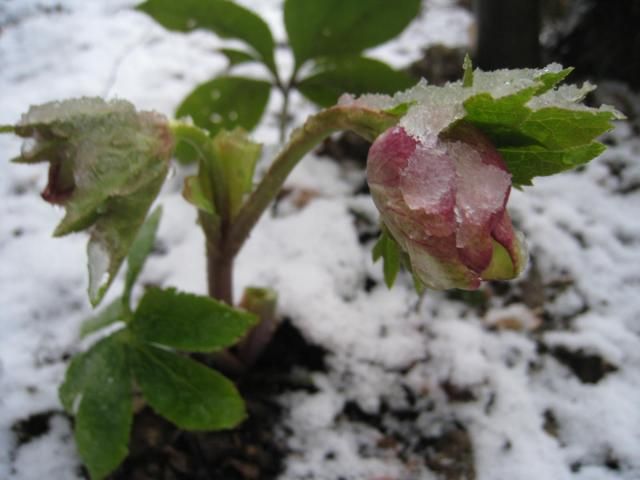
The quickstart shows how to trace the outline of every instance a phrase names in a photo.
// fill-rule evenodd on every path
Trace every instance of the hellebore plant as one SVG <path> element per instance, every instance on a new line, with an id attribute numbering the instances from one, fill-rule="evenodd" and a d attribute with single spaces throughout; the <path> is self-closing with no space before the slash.
<path id="1" fill-rule="evenodd" d="M 30 108 L 17 125 L 0 127 L 0 132 L 12 132 L 28 139 L 17 163 L 49 162 L 49 181 L 42 195 L 45 200 L 64 207 L 67 213 L 53 235 L 88 230 L 89 298 L 94 306 L 100 302 L 126 257 L 128 265 L 123 294 L 83 327 L 83 335 L 119 321 L 120 325 L 72 361 L 59 394 L 65 408 L 75 419 L 75 433 L 79 451 L 93 477 L 102 478 L 115 468 L 127 454 L 127 442 L 133 414 L 132 395 L 138 391 L 154 410 L 186 430 L 232 428 L 245 418 L 244 404 L 233 384 L 222 375 L 179 352 L 216 353 L 212 363 L 249 367 L 273 330 L 275 292 L 255 287 L 247 289 L 238 307 L 234 307 L 232 283 L 234 257 L 297 163 L 324 138 L 337 131 L 350 130 L 373 142 L 367 160 L 367 178 L 373 199 L 380 212 L 382 235 L 373 250 L 374 258 L 384 258 L 384 278 L 391 287 L 402 264 L 413 274 L 417 287 L 477 289 L 483 280 L 515 278 L 527 264 L 523 239 L 514 230 L 506 206 L 511 188 L 529 185 L 534 176 L 554 174 L 588 162 L 605 150 L 594 138 L 610 129 L 612 120 L 622 116 L 610 107 L 589 108 L 581 101 L 594 86 L 557 86 L 571 71 L 552 64 L 544 69 L 474 71 L 467 60 L 463 80 L 439 88 L 422 82 L 393 96 L 377 94 L 359 96 L 343 95 L 337 104 L 310 117 L 294 132 L 254 187 L 254 169 L 261 150 L 242 130 L 211 132 L 190 124 L 174 123 L 155 113 L 137 112 L 129 102 L 94 99 L 67 100 Z M 132 309 L 132 289 L 152 246 L 161 211 L 145 217 L 157 196 L 179 142 L 186 142 L 197 155 L 198 173 L 185 179 L 184 198 L 195 206 L 206 241 L 209 298 L 151 286 Z"/>

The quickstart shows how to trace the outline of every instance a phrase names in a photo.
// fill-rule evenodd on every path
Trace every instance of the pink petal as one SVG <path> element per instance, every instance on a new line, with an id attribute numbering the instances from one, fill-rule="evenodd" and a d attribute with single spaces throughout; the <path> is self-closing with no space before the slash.
<path id="1" fill-rule="evenodd" d="M 457 236 L 455 240 L 463 262 L 477 272 L 482 272 L 490 263 L 493 251 L 493 246 L 491 233 L 498 220 L 502 217 L 511 186 L 511 176 L 507 171 L 496 165 L 493 158 L 485 162 L 474 146 L 460 142 L 453 142 L 448 145 L 448 152 L 455 161 L 457 186 L 456 201 Z"/>
<path id="2" fill-rule="evenodd" d="M 405 167 L 409 158 L 413 153 L 416 148 L 417 141 L 408 135 L 402 127 L 392 127 L 376 139 L 369 151 L 367 165 L 367 177 L 369 185 L 376 184 L 386 187 L 397 186 L 400 179 L 400 173 Z"/>

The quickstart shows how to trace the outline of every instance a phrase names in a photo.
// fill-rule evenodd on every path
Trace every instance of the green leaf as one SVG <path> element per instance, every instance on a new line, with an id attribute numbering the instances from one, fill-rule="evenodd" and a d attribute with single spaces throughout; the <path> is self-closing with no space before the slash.
<path id="1" fill-rule="evenodd" d="M 463 65 L 463 75 L 462 84 L 465 88 L 473 86 L 473 69 L 472 62 L 470 57 L 467 53 L 464 58 Z"/>
<path id="2" fill-rule="evenodd" d="M 89 296 L 93 305 L 99 303 L 116 274 L 166 176 L 174 144 L 166 118 L 154 112 L 137 112 L 131 104 L 122 100 L 107 102 L 98 98 L 82 98 L 31 107 L 15 128 L 18 135 L 35 138 L 35 145 L 29 150 L 24 149 L 17 161 L 27 163 L 46 161 L 50 163 L 49 182 L 42 195 L 47 201 L 64 206 L 66 213 L 53 235 L 60 236 L 86 229 L 91 232 L 88 246 L 89 268 Z"/>
<path id="3" fill-rule="evenodd" d="M 320 106 L 327 107 L 335 104 L 340 96 L 345 92 L 358 95 L 365 93 L 379 93 L 390 94 L 410 87 L 416 82 L 405 72 L 395 70 L 383 62 L 365 57 L 343 57 L 338 59 L 327 60 L 317 63 L 314 72 L 308 77 L 300 81 L 296 86 L 303 95 Z"/>
<path id="4" fill-rule="evenodd" d="M 130 327 L 133 334 L 139 340 L 192 352 L 209 352 L 233 345 L 244 336 L 256 322 L 255 316 L 228 306 L 209 297 L 178 292 L 174 289 L 149 288 L 140 302 Z"/>
<path id="5" fill-rule="evenodd" d="M 277 71 L 274 60 L 274 49 L 275 45 L 271 31 L 265 21 L 253 12 L 228 0 L 149 0 L 137 6 L 138 10 L 145 12 L 166 28 L 174 31 L 189 32 L 198 29 L 208 29 L 223 38 L 232 38 L 242 40 L 252 47 L 264 63 L 273 72 Z"/>
<path id="6" fill-rule="evenodd" d="M 122 297 L 118 297 L 106 307 L 103 308 L 98 314 L 83 321 L 80 331 L 80 337 L 83 338 L 103 328 L 119 321 L 126 322 L 130 318 L 131 313 L 125 304 Z"/>
<path id="7" fill-rule="evenodd" d="M 546 176 L 577 167 L 599 156 L 607 148 L 602 144 L 596 141 L 588 144 L 575 147 L 570 147 L 557 150 L 552 150 L 543 146 L 533 145 L 518 147 L 502 147 L 498 149 L 507 163 L 512 174 L 513 185 L 531 185 L 531 179 L 536 176 Z"/>
<path id="8" fill-rule="evenodd" d="M 387 0 L 286 0 L 284 6 L 284 20 L 290 43 L 294 53 L 296 66 L 299 67 L 307 60 L 319 57 L 357 54 L 368 48 L 384 43 L 399 34 L 416 17 L 421 4 L 420 0 L 398 0 L 391 2 Z"/>
<path id="9" fill-rule="evenodd" d="M 98 479 L 103 478 L 117 467 L 128 454 L 128 441 L 132 418 L 131 376 L 122 342 L 117 334 L 103 339 L 86 352 L 75 357 L 68 368 L 64 382 L 60 388 L 60 398 L 66 410 L 75 417 L 75 439 L 79 454 L 88 468 L 92 478 Z"/>
<path id="10" fill-rule="evenodd" d="M 540 95 L 550 90 L 558 84 L 568 76 L 574 69 L 571 67 L 554 72 L 555 71 L 548 71 L 543 73 L 537 77 L 537 80 L 541 82 L 542 86 L 536 91 L 536 95 Z"/>
<path id="11" fill-rule="evenodd" d="M 258 61 L 252 54 L 251 54 L 242 50 L 227 48 L 223 48 L 218 51 L 223 54 L 227 59 L 230 67 L 245 63 Z"/>
<path id="12" fill-rule="evenodd" d="M 128 257 L 128 268 L 125 281 L 125 286 L 123 295 L 124 299 L 124 303 L 128 305 L 131 292 L 135 282 L 141 271 L 148 256 L 152 251 L 157 231 L 162 214 L 162 207 L 158 206 L 152 214 L 147 219 L 138 232 L 131 246 Z"/>
<path id="13" fill-rule="evenodd" d="M 214 138 L 212 142 L 213 150 L 213 157 L 219 166 L 208 171 L 212 188 L 220 192 L 224 192 L 225 198 L 224 203 L 228 212 L 229 218 L 233 218 L 242 205 L 245 194 L 252 190 L 255 167 L 261 153 L 261 145 L 251 141 L 243 129 L 236 129 L 230 132 L 225 130 L 220 131 Z M 223 205 L 217 205 L 219 211 L 223 211 Z M 214 176 L 216 172 L 220 172 L 221 176 Z"/>
<path id="14" fill-rule="evenodd" d="M 604 110 L 566 108 L 564 105 L 533 109 L 527 104 L 537 97 L 537 93 L 549 91 L 547 87 L 552 81 L 561 80 L 562 75 L 566 75 L 568 69 L 558 72 L 554 78 L 547 76 L 541 89 L 529 88 L 515 94 L 495 99 L 490 94 L 484 93 L 471 97 L 463 103 L 467 112 L 465 119 L 478 127 L 491 139 L 503 156 L 510 172 L 514 186 L 530 185 L 533 177 L 551 175 L 586 163 L 600 154 L 605 148 L 594 139 L 612 128 L 611 122 L 616 116 L 615 112 Z"/>
<path id="15" fill-rule="evenodd" d="M 415 102 L 409 102 L 405 103 L 400 103 L 391 108 L 384 110 L 384 112 L 398 117 L 401 117 L 406 114 L 409 109 Z"/>
<path id="16" fill-rule="evenodd" d="M 182 195 L 187 201 L 199 209 L 211 215 L 215 215 L 215 207 L 212 198 L 207 195 L 203 189 L 200 180 L 197 176 L 190 176 L 185 178 L 185 180 Z"/>
<path id="17" fill-rule="evenodd" d="M 0 133 L 14 133 L 15 129 L 16 128 L 12 125 L 0 125 Z"/>
<path id="18" fill-rule="evenodd" d="M 190 165 L 197 162 L 200 157 L 198 152 L 193 146 L 188 143 L 184 141 L 178 141 L 176 147 L 174 156 L 178 163 L 182 165 Z"/>
<path id="19" fill-rule="evenodd" d="M 373 261 L 375 262 L 382 258 L 383 260 L 383 270 L 385 282 L 388 288 L 392 288 L 401 266 L 401 250 L 398 244 L 388 232 L 386 228 L 383 228 L 381 234 L 372 251 Z"/>
<path id="20" fill-rule="evenodd" d="M 173 122 L 170 126 L 176 142 L 176 147 L 174 155 L 180 164 L 187 165 L 197 162 L 205 157 L 205 151 L 208 147 L 210 139 L 209 135 L 207 131 L 195 126 L 179 122 Z"/>
<path id="21" fill-rule="evenodd" d="M 189 430 L 215 430 L 233 428 L 246 417 L 243 401 L 233 383 L 220 374 L 192 360 L 152 346 L 134 345 L 131 350 L 132 365 L 136 378 L 145 398 L 154 410 L 180 427 Z"/>
<path id="22" fill-rule="evenodd" d="M 268 102 L 271 86 L 268 82 L 264 81 L 241 77 L 227 76 L 229 77 L 220 77 L 200 85 L 186 97 L 176 111 L 176 117 L 191 117 L 196 126 L 208 130 L 213 136 L 222 129 L 231 130 L 239 126 L 247 130 L 251 130 L 259 123 Z"/>
<path id="23" fill-rule="evenodd" d="M 446 135 L 454 129 L 459 122 L 471 123 L 489 137 L 493 144 L 503 155 L 515 186 L 529 185 L 535 176 L 554 174 L 587 162 L 602 152 L 603 148 L 597 141 L 598 136 L 611 129 L 613 120 L 625 117 L 610 106 L 591 108 L 582 103 L 586 95 L 596 87 L 588 83 L 578 87 L 574 85 L 558 85 L 572 70 L 553 63 L 542 69 L 503 69 L 490 72 L 475 69 L 471 80 L 470 65 L 466 65 L 466 80 L 451 83 L 441 87 L 419 83 L 414 87 L 391 97 L 365 95 L 351 102 L 361 108 L 392 110 L 403 104 L 410 104 L 405 115 L 397 122 L 408 134 L 425 142 L 436 142 L 439 136 Z"/>

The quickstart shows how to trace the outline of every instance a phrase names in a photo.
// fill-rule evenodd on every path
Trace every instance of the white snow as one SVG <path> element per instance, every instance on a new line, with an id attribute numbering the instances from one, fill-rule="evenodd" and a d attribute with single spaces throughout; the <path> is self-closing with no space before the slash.
<path id="1" fill-rule="evenodd" d="M 246 285 L 267 285 L 279 291 L 279 312 L 290 318 L 309 340 L 329 350 L 328 371 L 312 375 L 317 392 L 287 393 L 279 400 L 285 408 L 286 440 L 291 450 L 281 479 L 375 479 L 430 480 L 439 477 L 423 460 L 433 451 L 421 444 L 457 427 L 469 433 L 477 480 L 637 480 L 640 476 L 640 269 L 640 192 L 640 141 L 624 124 L 609 137 L 614 145 L 584 170 L 536 180 L 535 187 L 513 192 L 509 204 L 516 226 L 525 232 L 534 260 L 523 281 L 515 282 L 506 295 L 489 295 L 486 313 L 442 293 L 428 292 L 422 300 L 413 291 L 410 277 L 402 274 L 393 290 L 384 288 L 381 266 L 370 261 L 371 244 L 360 245 L 351 210 L 377 222 L 375 209 L 369 197 L 352 195 L 365 176 L 353 167 L 310 156 L 298 166 L 286 185 L 293 193 L 278 205 L 278 215 L 263 217 L 237 260 L 236 292 Z M 0 480 L 79 479 L 77 458 L 70 427 L 56 396 L 70 354 L 79 350 L 78 333 L 81 320 L 91 313 L 87 299 L 86 236 L 50 237 L 63 212 L 44 203 L 38 195 L 46 182 L 46 168 L 8 164 L 20 149 L 20 142 L 8 135 L 0 135 Z M 187 36 L 169 33 L 130 8 L 136 1 L 22 0 L 0 4 L 0 124 L 15 123 L 30 105 L 68 97 L 103 95 L 128 99 L 138 107 L 170 114 L 188 90 L 225 68 L 224 59 L 211 53 L 222 41 L 201 31 Z M 141 280 L 201 293 L 205 292 L 204 250 L 194 211 L 180 196 L 182 172 L 179 168 L 166 185 L 159 201 L 165 207 L 158 238 L 166 253 L 150 257 Z M 449 1 L 425 0 L 422 16 L 399 39 L 371 52 L 399 67 L 418 57 L 425 43 L 468 44 L 472 16 Z M 598 357 L 613 368 L 595 382 L 584 381 L 553 353 L 556 349 Z M 31 415 L 53 411 L 48 431 L 20 446 L 11 426 Z M 280 0 L 241 0 L 267 17 L 278 39 L 283 39 Z M 272 152 L 276 143 L 278 96 L 273 94 L 265 122 L 254 134 Z M 348 404 L 376 417 L 380 426 L 358 421 L 346 413 Z M 537 278 L 541 300 L 526 305 L 520 293 Z M 292 108 L 297 124 L 312 108 L 294 95 Z M 281 49 L 276 57 L 284 69 L 292 67 L 289 55 Z M 376 282 L 369 293 L 363 289 L 367 276 Z M 246 66 L 245 73 L 260 76 L 262 69 Z M 123 285 L 119 276 L 106 303 Z M 308 193 L 304 202 L 293 201 L 301 190 Z M 409 419 L 398 413 L 415 412 Z"/>

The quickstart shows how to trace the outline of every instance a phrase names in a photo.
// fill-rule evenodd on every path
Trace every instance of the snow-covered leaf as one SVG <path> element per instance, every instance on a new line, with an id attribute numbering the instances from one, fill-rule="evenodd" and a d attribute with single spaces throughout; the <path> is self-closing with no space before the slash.
<path id="1" fill-rule="evenodd" d="M 513 186 L 530 185 L 533 177 L 553 174 L 587 162 L 602 152 L 603 148 L 595 138 L 612 128 L 612 120 L 624 117 L 614 109 L 606 106 L 598 108 L 588 107 L 581 102 L 594 87 L 588 83 L 580 87 L 569 85 L 556 86 L 572 71 L 554 63 L 543 69 L 518 69 L 487 72 L 476 69 L 472 73 L 467 63 L 464 81 L 453 82 L 441 87 L 427 85 L 424 80 L 412 88 L 391 97 L 377 94 L 364 95 L 357 99 L 346 97 L 340 102 L 346 106 L 351 105 L 391 111 L 401 105 L 410 104 L 399 124 L 414 138 L 427 145 L 435 144 L 439 136 L 458 122 L 463 120 L 474 125 L 489 137 L 504 159 L 513 178 Z"/>
<path id="2" fill-rule="evenodd" d="M 99 98 L 81 98 L 31 107 L 15 128 L 16 134 L 28 138 L 21 154 L 15 161 L 21 163 L 50 162 L 49 182 L 42 195 L 45 200 L 65 206 L 66 214 L 53 235 L 60 236 L 89 228 L 91 236 L 88 246 L 89 270 L 89 296 L 93 305 L 99 303 L 122 263 L 151 204 L 156 197 L 168 171 L 168 163 L 173 147 L 173 140 L 165 117 L 153 112 L 137 112 L 130 103 L 122 100 L 105 101 Z"/>

